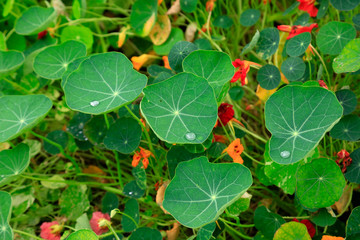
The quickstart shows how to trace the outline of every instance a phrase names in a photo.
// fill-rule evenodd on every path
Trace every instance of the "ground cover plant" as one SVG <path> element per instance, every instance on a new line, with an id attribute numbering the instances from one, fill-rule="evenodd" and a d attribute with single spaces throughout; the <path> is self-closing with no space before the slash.
<path id="1" fill-rule="evenodd" d="M 360 93 L 360 5 L 360 0 L 301 0 L 293 1 L 247 0 L 62 0 L 45 1 L 25 0 L 2 0 L 0 23 L 0 240 L 22 239 L 113 240 L 209 239 L 306 240 L 360 239 L 360 121 L 358 104 Z"/>

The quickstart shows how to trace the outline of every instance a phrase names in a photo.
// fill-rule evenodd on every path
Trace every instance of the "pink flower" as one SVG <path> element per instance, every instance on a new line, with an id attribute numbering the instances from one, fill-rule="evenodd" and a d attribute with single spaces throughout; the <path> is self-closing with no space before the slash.
<path id="1" fill-rule="evenodd" d="M 92 229 L 97 235 L 101 235 L 109 230 L 107 224 L 110 224 L 110 217 L 108 213 L 104 214 L 101 212 L 94 212 L 90 221 L 90 225 Z"/>
<path id="2" fill-rule="evenodd" d="M 45 222 L 40 226 L 41 230 L 40 237 L 47 240 L 60 240 L 61 236 L 60 232 L 61 232 L 63 227 L 56 221 L 52 221 L 54 222 Z"/>

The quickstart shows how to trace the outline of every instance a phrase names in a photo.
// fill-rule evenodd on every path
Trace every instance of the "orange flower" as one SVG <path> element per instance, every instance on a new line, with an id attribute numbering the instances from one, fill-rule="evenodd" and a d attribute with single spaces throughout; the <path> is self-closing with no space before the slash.
<path id="1" fill-rule="evenodd" d="M 155 157 L 154 156 L 150 151 L 145 149 L 141 147 L 139 147 L 140 149 L 140 151 L 135 152 L 135 153 L 133 157 L 132 166 L 135 167 L 139 164 L 142 159 L 143 166 L 145 170 L 148 167 L 149 163 L 149 159 L 147 159 L 151 156 Z"/>
<path id="2" fill-rule="evenodd" d="M 289 32 L 289 36 L 287 37 L 287 41 L 295 36 L 305 32 L 307 32 L 311 33 L 312 29 L 319 27 L 317 23 L 314 23 L 309 26 L 305 26 L 297 25 L 293 26 L 285 25 L 280 25 L 277 27 L 280 31 L 285 32 Z"/>
<path id="3" fill-rule="evenodd" d="M 344 238 L 342 237 L 335 237 L 327 235 L 322 236 L 322 239 L 320 240 L 344 240 Z"/>
<path id="4" fill-rule="evenodd" d="M 163 56 L 162 58 L 164 63 L 164 67 L 171 70 L 171 68 L 169 64 L 168 56 Z"/>
<path id="5" fill-rule="evenodd" d="M 206 2 L 206 11 L 211 12 L 209 11 L 213 11 L 214 6 L 214 2 L 217 0 L 210 0 Z"/>
<path id="6" fill-rule="evenodd" d="M 133 64 L 134 69 L 139 70 L 140 70 L 142 66 L 151 62 L 156 58 L 152 52 L 148 54 L 143 54 L 139 56 L 133 56 L 131 59 L 131 60 Z"/>
<path id="7" fill-rule="evenodd" d="M 240 143 L 240 139 L 238 138 L 237 138 L 225 149 L 224 150 L 222 153 L 227 152 L 229 156 L 233 159 L 233 162 L 243 164 L 243 160 L 241 156 L 240 156 L 244 149 L 243 145 Z"/>
<path id="8" fill-rule="evenodd" d="M 233 66 L 238 69 L 235 73 L 231 80 L 231 82 L 235 82 L 239 79 L 241 80 L 241 84 L 242 86 L 246 84 L 248 82 L 246 74 L 250 71 L 250 66 L 257 66 L 261 67 L 261 65 L 256 63 L 244 60 L 236 59 L 236 60 L 232 62 Z"/>
<path id="9" fill-rule="evenodd" d="M 163 1 L 164 0 L 158 0 L 158 5 L 160 5 Z"/>
<path id="10" fill-rule="evenodd" d="M 120 33 L 119 34 L 118 38 L 117 45 L 119 48 L 122 47 L 126 39 L 126 33 L 129 28 L 131 27 L 129 26 L 124 27 L 122 28 Z"/>

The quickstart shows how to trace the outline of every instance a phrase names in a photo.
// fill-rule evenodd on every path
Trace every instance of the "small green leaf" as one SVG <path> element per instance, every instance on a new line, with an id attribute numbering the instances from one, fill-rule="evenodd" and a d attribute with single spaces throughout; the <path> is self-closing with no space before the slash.
<path id="1" fill-rule="evenodd" d="M 343 115 L 347 115 L 351 113 L 356 109 L 357 103 L 357 99 L 355 93 L 348 89 L 342 89 L 340 90 L 335 92 L 337 98 L 339 102 L 342 106 L 344 110 Z"/>
<path id="2" fill-rule="evenodd" d="M 126 232 L 130 232 L 136 229 L 140 219 L 139 209 L 139 205 L 136 199 L 130 199 L 126 202 L 125 207 L 124 214 L 123 214 L 121 222 L 123 231 Z"/>
<path id="3" fill-rule="evenodd" d="M 57 14 L 54 8 L 43 8 L 38 6 L 34 6 L 29 8 L 17 19 L 17 20 L 15 24 L 15 30 L 18 34 L 23 35 L 31 35 L 36 34 L 42 31 L 51 26 L 54 22 L 57 16 Z"/>
<path id="4" fill-rule="evenodd" d="M 142 37 L 147 36 L 150 32 L 156 21 L 157 14 L 158 2 L 157 0 L 136 0 L 133 6 L 132 6 L 130 18 L 130 24 L 133 29 L 134 29 L 135 33 L 141 36 Z"/>
<path id="5" fill-rule="evenodd" d="M 84 133 L 84 127 L 87 122 L 91 119 L 91 115 L 80 113 L 76 113 L 70 121 L 67 127 L 67 131 L 71 133 L 74 137 L 75 138 L 81 141 L 85 141 L 86 139 L 86 137 Z"/>
<path id="6" fill-rule="evenodd" d="M 159 45 L 154 45 L 154 50 L 157 54 L 162 55 L 168 55 L 170 52 L 173 46 L 178 42 L 183 40 L 184 38 L 184 34 L 182 30 L 178 28 L 172 28 L 171 32 L 167 40 L 163 44 Z"/>
<path id="7" fill-rule="evenodd" d="M 339 200 L 343 192 L 346 182 L 339 166 L 332 160 L 324 158 L 314 159 L 314 160 L 299 167 L 296 176 L 296 195 L 300 202 L 304 207 L 312 209 L 328 207 L 332 205 Z"/>
<path id="8" fill-rule="evenodd" d="M 277 67 L 273 65 L 267 64 L 259 69 L 257 76 L 257 80 L 262 88 L 269 90 L 276 88 L 279 84 L 281 80 L 281 76 L 280 72 Z"/>
<path id="9" fill-rule="evenodd" d="M 334 60 L 332 65 L 334 70 L 336 74 L 347 72 L 354 72 L 360 69 L 360 38 L 358 38 L 350 41 L 342 50 L 340 55 L 336 58 Z"/>
<path id="10" fill-rule="evenodd" d="M 228 92 L 231 98 L 232 99 L 236 101 L 237 101 L 241 100 L 244 94 L 244 91 L 242 87 L 238 86 L 233 86 L 235 87 L 230 88 L 229 92 Z"/>
<path id="11" fill-rule="evenodd" d="M 254 25 L 259 19 L 261 15 L 260 11 L 256 9 L 246 9 L 240 16 L 240 24 L 246 27 L 249 27 Z"/>
<path id="12" fill-rule="evenodd" d="M 261 31 L 259 40 L 257 44 L 258 45 L 257 54 L 263 59 L 267 59 L 273 55 L 277 50 L 279 45 L 280 37 L 279 30 L 273 27 L 271 28 L 267 28 Z"/>
<path id="13" fill-rule="evenodd" d="M 343 11 L 349 11 L 357 7 L 357 6 L 360 2 L 360 0 L 330 0 L 330 2 L 333 6 L 335 8 L 338 10 Z"/>
<path id="14" fill-rule="evenodd" d="M 194 43 L 198 48 L 200 50 L 211 50 L 213 49 L 211 44 L 208 39 L 203 38 L 199 38 L 194 41 Z"/>
<path id="15" fill-rule="evenodd" d="M 141 112 L 159 139 L 171 143 L 187 143 L 194 144 L 204 142 L 210 134 L 215 124 L 217 117 L 217 105 L 213 90 L 205 79 L 194 75 L 190 73 L 180 73 L 163 82 L 146 87 L 144 90 L 145 95 L 140 105 Z"/>
<path id="16" fill-rule="evenodd" d="M 358 148 L 350 154 L 350 158 L 352 159 L 352 163 L 347 168 L 347 170 L 345 174 L 345 178 L 349 181 L 355 183 L 360 184 L 360 148 Z"/>
<path id="17" fill-rule="evenodd" d="M 10 150 L 4 150 L 0 152 L 0 182 L 1 182 L 6 178 L 13 176 L 19 175 L 20 174 L 28 167 L 30 160 L 30 150 L 28 145 L 21 143 L 14 148 Z"/>
<path id="18" fill-rule="evenodd" d="M 69 235 L 66 239 L 67 240 L 97 240 L 99 239 L 97 235 L 92 231 L 87 229 L 81 229 Z"/>
<path id="19" fill-rule="evenodd" d="M 140 95 L 147 82 L 147 77 L 134 70 L 132 64 L 125 55 L 115 52 L 108 52 L 94 55 L 83 61 L 77 70 L 71 73 L 67 78 L 64 84 L 64 90 L 67 104 L 71 109 L 90 114 L 101 114 L 112 111 L 131 102 Z"/>
<path id="20" fill-rule="evenodd" d="M 80 216 L 80 217 L 76 219 L 76 223 L 75 228 L 76 230 L 85 229 L 91 230 L 91 228 L 88 217 L 86 213 L 85 213 Z"/>
<path id="21" fill-rule="evenodd" d="M 318 13 L 316 17 L 318 19 L 320 19 L 324 17 L 328 9 L 329 5 L 329 0 L 321 0 L 321 2 L 319 8 Z"/>
<path id="22" fill-rule="evenodd" d="M 260 37 L 260 33 L 257 29 L 256 32 L 252 38 L 253 39 L 249 42 L 251 43 L 246 44 L 241 53 L 241 55 L 247 54 L 248 53 L 256 46 L 258 41 Z"/>
<path id="23" fill-rule="evenodd" d="M 360 137 L 360 117 L 356 115 L 346 115 L 332 128 L 330 132 L 330 136 L 334 138 L 349 141 L 357 141 Z"/>
<path id="24" fill-rule="evenodd" d="M 68 76 L 73 72 L 78 69 L 78 68 L 80 65 L 84 60 L 90 58 L 86 56 L 85 57 L 81 57 L 76 59 L 69 64 L 66 70 L 63 74 L 61 78 L 61 87 L 64 88 L 64 85 Z"/>
<path id="25" fill-rule="evenodd" d="M 294 222 L 289 222 L 284 224 L 277 230 L 273 239 L 274 240 L 287 240 L 291 239 L 302 240 L 311 240 L 311 238 L 307 230 L 307 229 L 306 225 L 301 223 L 296 222 L 292 221 Z"/>
<path id="26" fill-rule="evenodd" d="M 5 76 L 13 72 L 19 68 L 24 62 L 25 58 L 23 54 L 23 53 L 15 51 L 0 51 L 0 79 L 1 79 Z"/>
<path id="27" fill-rule="evenodd" d="M 43 95 L 13 95 L 11 96 L 6 96 L 0 97 L 0 106 L 2 106 L 0 113 L 0 124 L 1 128 L 0 135 L 0 142 L 4 142 L 8 140 L 16 137 L 25 131 L 34 127 L 37 123 L 41 121 L 52 107 L 52 103 L 50 99 Z"/>
<path id="28" fill-rule="evenodd" d="M 206 240 L 215 239 L 211 237 L 216 227 L 216 223 L 214 222 L 213 222 L 206 225 L 201 228 L 200 229 L 197 234 L 196 239 L 197 240 Z"/>
<path id="29" fill-rule="evenodd" d="M 69 220 L 75 220 L 81 216 L 90 206 L 90 205 L 86 191 L 86 186 L 84 185 L 70 185 L 62 194 L 59 200 L 60 212 L 60 214 L 64 214 Z"/>
<path id="30" fill-rule="evenodd" d="M 6 239 L 14 239 L 14 235 L 12 230 L 9 224 L 9 222 L 11 215 L 12 203 L 11 196 L 10 194 L 6 192 L 0 191 L 0 197 L 1 201 L 0 208 L 0 223 L 1 229 L 0 234 L 0 238 L 5 240 Z"/>
<path id="31" fill-rule="evenodd" d="M 15 0 L 7 0 L 4 7 L 2 15 L 3 17 L 7 17 L 8 15 L 11 11 L 13 7 Z"/>
<path id="32" fill-rule="evenodd" d="M 162 240 L 162 236 L 160 232 L 158 230 L 147 227 L 142 227 L 137 229 L 133 232 L 129 238 L 129 240 Z"/>
<path id="33" fill-rule="evenodd" d="M 279 229 L 281 225 L 285 223 L 285 220 L 279 215 L 271 212 L 264 206 L 260 206 L 255 210 L 254 219 L 255 227 L 260 231 L 261 231 L 264 236 L 269 239 L 273 239 L 275 232 Z"/>
<path id="34" fill-rule="evenodd" d="M 324 208 L 321 208 L 318 213 L 311 218 L 311 221 L 317 225 L 317 226 L 324 227 L 333 225 L 336 221 L 336 217 L 332 217 L 330 213 Z"/>
<path id="35" fill-rule="evenodd" d="M 105 195 L 102 200 L 102 212 L 110 214 L 110 212 L 114 209 L 118 208 L 119 204 L 119 200 L 116 194 L 110 192 L 106 192 Z"/>
<path id="36" fill-rule="evenodd" d="M 67 133 L 61 130 L 58 130 L 48 133 L 46 137 L 50 140 L 61 145 L 64 148 L 66 148 L 68 141 L 68 137 Z M 60 149 L 51 144 L 45 141 L 44 142 L 44 150 L 49 153 L 54 155 L 60 153 Z"/>
<path id="37" fill-rule="evenodd" d="M 124 186 L 123 192 L 126 196 L 137 199 L 142 197 L 144 195 L 145 191 L 138 186 L 135 180 L 132 181 L 128 183 Z"/>
<path id="38" fill-rule="evenodd" d="M 43 186 L 49 189 L 57 189 L 66 187 L 67 185 L 68 184 L 64 183 L 65 179 L 59 175 L 53 175 L 53 176 L 45 180 L 42 180 L 41 183 Z M 49 180 L 51 181 L 48 181 Z"/>
<path id="39" fill-rule="evenodd" d="M 100 115 L 96 116 L 93 116 L 89 121 L 85 123 L 85 125 L 83 129 L 83 132 L 85 136 L 92 144 L 97 145 L 98 145 L 104 142 L 103 141 L 108 131 L 104 116 Z M 111 117 L 109 120 L 112 119 Z"/>
<path id="40" fill-rule="evenodd" d="M 297 57 L 289 57 L 283 62 L 281 66 L 281 70 L 282 72 L 289 81 L 296 81 L 300 79 L 304 74 L 306 69 L 306 66 L 304 62 L 301 58 Z"/>
<path id="41" fill-rule="evenodd" d="M 168 58 L 170 66 L 174 71 L 178 72 L 182 72 L 183 68 L 182 64 L 184 59 L 192 52 L 198 49 L 196 45 L 190 42 L 184 41 L 178 41 L 172 48 L 169 54 Z"/>
<path id="42" fill-rule="evenodd" d="M 240 212 L 244 212 L 249 208 L 250 204 L 251 196 L 250 194 L 249 197 L 242 197 L 240 198 L 229 206 L 228 208 L 227 206 L 227 211 L 230 215 L 234 216 L 238 216 L 242 213 Z"/>
<path id="43" fill-rule="evenodd" d="M 234 163 L 221 163 L 219 164 L 209 163 L 206 157 L 200 157 L 192 160 L 180 163 L 177 168 L 175 176 L 166 189 L 163 203 L 163 207 L 177 220 L 183 225 L 192 228 L 198 228 L 216 220 L 225 209 L 245 193 L 252 183 L 252 178 L 249 169 L 240 164 Z"/>
<path id="44" fill-rule="evenodd" d="M 310 19 L 310 17 L 309 13 L 303 13 L 303 14 L 299 16 L 296 20 L 293 25 L 297 25 L 306 26 L 308 23 Z"/>
<path id="45" fill-rule="evenodd" d="M 184 12 L 191 13 L 191 12 L 195 11 L 197 3 L 198 3 L 198 0 L 180 0 L 180 4 L 181 8 Z"/>
<path id="46" fill-rule="evenodd" d="M 220 27 L 226 29 L 230 28 L 233 24 L 233 20 L 229 17 L 225 15 L 221 16 L 219 16 L 214 19 L 213 24 L 216 27 Z"/>
<path id="47" fill-rule="evenodd" d="M 137 184 L 141 189 L 145 190 L 147 185 L 147 182 L 146 173 L 145 169 L 144 169 L 142 164 L 138 164 L 137 166 L 132 169 L 132 174 L 135 178 Z"/>
<path id="48" fill-rule="evenodd" d="M 317 44 L 323 54 L 338 55 L 347 43 L 356 37 L 356 31 L 354 27 L 349 23 L 337 22 L 333 21 L 328 23 L 322 27 L 319 31 L 316 40 Z"/>
<path id="49" fill-rule="evenodd" d="M 91 49 L 93 44 L 93 35 L 90 29 L 86 27 L 80 26 L 66 26 L 62 31 L 60 37 L 62 43 L 63 43 L 70 40 L 74 40 L 79 41 L 85 44 L 87 49 Z"/>
<path id="50" fill-rule="evenodd" d="M 286 45 L 286 51 L 288 55 L 292 57 L 296 57 L 301 55 L 305 53 L 306 50 L 309 46 L 311 42 L 311 34 L 308 32 L 304 32 L 291 38 Z"/>
<path id="51" fill-rule="evenodd" d="M 354 208 L 351 213 L 347 221 L 346 228 L 346 238 L 350 238 L 352 235 L 356 235 L 360 234 L 360 208 L 359 206 L 355 208 Z M 355 240 L 355 238 L 353 239 Z"/>
<path id="52" fill-rule="evenodd" d="M 299 8 L 297 7 L 301 4 L 299 3 L 301 2 L 295 1 L 291 6 L 286 9 L 282 15 L 284 16 L 288 14 L 294 10 L 294 9 Z"/>

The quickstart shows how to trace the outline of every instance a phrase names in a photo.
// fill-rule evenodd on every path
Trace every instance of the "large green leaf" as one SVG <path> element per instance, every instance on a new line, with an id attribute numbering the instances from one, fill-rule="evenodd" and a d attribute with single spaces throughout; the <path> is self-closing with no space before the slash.
<path id="1" fill-rule="evenodd" d="M 259 69 L 257 76 L 257 80 L 262 88 L 269 90 L 276 88 L 279 84 L 281 80 L 281 75 L 279 70 L 276 66 L 269 64 L 267 64 Z"/>
<path id="2" fill-rule="evenodd" d="M 42 77 L 49 79 L 60 79 L 65 71 L 66 71 L 69 64 L 74 60 L 78 58 L 86 56 L 86 46 L 82 43 L 74 40 L 70 40 L 60 45 L 47 47 L 36 56 L 34 60 L 34 71 Z"/>
<path id="3" fill-rule="evenodd" d="M 318 159 L 313 159 L 310 163 L 306 163 L 299 168 L 297 172 L 296 179 L 296 195 L 300 202 L 304 207 L 312 209 L 319 208 L 328 207 L 332 205 L 339 200 L 342 194 L 345 187 L 346 182 L 339 166 L 332 160 L 324 158 L 320 158 Z"/>
<path id="4" fill-rule="evenodd" d="M 309 46 L 311 42 L 311 35 L 309 32 L 305 32 L 295 36 L 289 40 L 288 41 L 286 45 L 286 52 L 289 56 L 294 57 L 300 56 L 300 55 L 304 54 L 306 50 Z"/>
<path id="5" fill-rule="evenodd" d="M 123 231 L 126 232 L 130 232 L 136 229 L 140 219 L 139 209 L 139 205 L 136 199 L 131 198 L 131 199 L 128 200 L 125 205 L 124 214 L 121 221 Z"/>
<path id="6" fill-rule="evenodd" d="M 350 154 L 350 158 L 352 159 L 352 163 L 347 168 L 347 170 L 345 174 L 345 178 L 349 181 L 355 183 L 360 184 L 360 148 L 358 148 Z"/>
<path id="7" fill-rule="evenodd" d="M 226 54 L 222 52 L 214 51 L 203 50 L 199 50 L 191 53 L 184 59 L 183 63 L 183 71 L 191 73 L 204 78 L 208 81 L 210 85 L 214 90 L 216 97 L 218 98 L 223 87 L 225 83 L 229 82 L 233 76 L 235 68 L 233 66 L 230 57 Z"/>
<path id="8" fill-rule="evenodd" d="M 137 98 L 147 83 L 147 77 L 134 70 L 132 63 L 128 60 L 126 56 L 120 53 L 112 52 L 94 55 L 83 61 L 77 70 L 71 73 L 67 78 L 63 86 L 67 104 L 71 109 L 86 113 L 95 114 L 101 114 L 115 110 L 115 109 L 127 104 Z"/>
<path id="9" fill-rule="evenodd" d="M 0 238 L 5 240 L 6 239 L 14 239 L 13 231 L 12 230 L 8 222 L 9 222 L 11 215 L 12 203 L 11 196 L 10 194 L 6 192 L 0 191 L 0 197 L 1 201 L 0 208 L 0 227 L 1 225 L 0 234 Z"/>
<path id="10" fill-rule="evenodd" d="M 21 96 L 14 95 L 10 96 L 4 96 L 0 98 L 0 106 L 2 106 L 0 113 L 0 142 L 3 142 L 13 138 L 19 135 L 26 130 L 31 128 L 37 124 L 48 112 L 52 108 L 52 103 L 50 99 L 43 95 L 31 95 Z"/>
<path id="11" fill-rule="evenodd" d="M 52 25 L 57 16 L 57 14 L 54 8 L 43 8 L 38 6 L 34 6 L 27 9 L 18 19 L 15 24 L 15 30 L 18 34 L 23 35 L 29 35 L 36 34 L 44 30 Z"/>
<path id="12" fill-rule="evenodd" d="M 81 26 L 66 26 L 62 31 L 60 37 L 62 43 L 63 43 L 70 40 L 76 40 L 81 42 L 85 44 L 87 48 L 87 49 L 91 49 L 93 44 L 93 35 L 90 28 L 85 27 Z"/>
<path id="13" fill-rule="evenodd" d="M 66 239 L 69 240 L 97 240 L 99 239 L 97 235 L 92 231 L 87 229 L 81 229 L 69 235 Z"/>
<path id="14" fill-rule="evenodd" d="M 234 163 L 218 163 L 220 164 L 209 163 L 206 157 L 200 157 L 192 160 L 180 163 L 177 168 L 175 176 L 166 189 L 163 203 L 163 207 L 177 220 L 183 225 L 192 228 L 198 228 L 216 220 L 226 207 L 230 205 L 240 197 L 252 185 L 252 178 L 249 169 L 240 164 Z"/>
<path id="15" fill-rule="evenodd" d="M 353 236 L 351 235 L 356 235 L 360 234 L 360 206 L 354 208 L 351 213 L 348 219 L 346 227 L 346 236 L 347 238 Z M 354 239 L 356 239 L 355 237 Z"/>
<path id="16" fill-rule="evenodd" d="M 178 72 L 182 72 L 183 70 L 183 66 L 182 64 L 184 59 L 192 52 L 198 49 L 198 47 L 194 44 L 190 42 L 184 41 L 180 41 L 176 43 L 175 43 L 170 52 L 168 58 L 170 67 L 175 71 Z"/>
<path id="17" fill-rule="evenodd" d="M 280 37 L 279 30 L 273 27 L 271 28 L 267 28 L 261 31 L 260 34 L 260 38 L 258 42 L 258 47 L 257 52 L 259 56 L 263 59 L 267 59 L 274 54 L 277 50 L 279 45 Z"/>
<path id="18" fill-rule="evenodd" d="M 162 82 L 149 86 L 144 89 L 145 96 L 141 102 L 140 108 L 143 115 L 157 136 L 162 140 L 171 143 L 188 143 L 192 144 L 204 142 L 210 134 L 215 124 L 217 117 L 217 105 L 213 90 L 205 79 L 194 75 L 190 73 L 181 73 Z"/>
<path id="19" fill-rule="evenodd" d="M 284 224 L 278 229 L 274 236 L 273 240 L 287 240 L 291 239 L 295 240 L 310 240 L 312 239 L 308 233 L 306 225 L 304 224 L 292 221 Z"/>
<path id="20" fill-rule="evenodd" d="M 158 1 L 156 0 L 137 0 L 132 7 L 130 19 L 130 24 L 134 31 L 141 36 L 147 36 L 150 32 L 156 21 L 157 13 Z"/>
<path id="21" fill-rule="evenodd" d="M 287 164 L 294 163 L 306 157 L 309 152 L 315 148 L 326 132 L 330 130 L 340 119 L 342 115 L 342 107 L 337 100 L 333 92 L 317 86 L 311 86 L 291 85 L 283 88 L 272 95 L 265 104 L 265 120 L 266 126 L 272 134 L 269 144 L 270 150 L 270 156 L 272 160 L 280 164 Z"/>
<path id="22" fill-rule="evenodd" d="M 0 51 L 0 81 L 1 79 L 1 78 L 9 74 L 19 68 L 24 62 L 25 58 L 23 54 L 23 53 L 15 51 Z"/>
<path id="23" fill-rule="evenodd" d="M 347 115 L 345 116 L 331 129 L 330 134 L 331 137 L 338 139 L 350 141 L 357 141 L 360 137 L 360 117 L 356 115 L 350 114 L 352 115 Z"/>
<path id="24" fill-rule="evenodd" d="M 83 214 L 90 206 L 90 205 L 87 194 L 86 193 L 86 186 L 84 185 L 70 185 L 62 194 L 59 200 L 60 212 L 60 214 L 62 214 L 66 216 L 69 220 L 75 220 Z"/>
<path id="25" fill-rule="evenodd" d="M 360 69 L 360 38 L 358 38 L 350 41 L 342 50 L 340 55 L 336 58 L 334 60 L 332 65 L 334 70 L 336 74 L 347 72 L 354 72 Z"/>
<path id="26" fill-rule="evenodd" d="M 207 240 L 214 239 L 216 238 L 212 238 L 213 233 L 216 227 L 216 223 L 214 222 L 213 222 L 206 225 L 201 228 L 200 229 L 197 234 L 196 239 L 197 240 Z"/>
<path id="27" fill-rule="evenodd" d="M 323 26 L 319 31 L 316 40 L 317 44 L 320 49 L 322 53 L 326 54 L 335 55 L 339 54 L 346 44 L 350 41 L 356 37 L 356 31 L 354 27 L 348 23 L 338 22 L 330 22 Z"/>
<path id="28" fill-rule="evenodd" d="M 336 221 L 336 217 L 333 217 L 325 208 L 321 208 L 313 217 L 312 215 L 311 221 L 315 223 L 317 226 L 324 227 L 333 225 Z"/>
<path id="29" fill-rule="evenodd" d="M 273 239 L 275 232 L 279 229 L 281 225 L 285 223 L 285 220 L 279 215 L 275 213 L 270 212 L 265 206 L 260 206 L 255 210 L 254 219 L 255 227 L 262 232 L 263 235 L 269 239 Z"/>
<path id="30" fill-rule="evenodd" d="M 30 150 L 28 145 L 21 143 L 14 148 L 10 150 L 4 150 L 0 152 L 0 183 L 4 179 L 12 176 L 21 174 L 28 166 L 30 161 Z"/>
<path id="31" fill-rule="evenodd" d="M 353 9 L 357 7 L 357 6 L 360 2 L 360 0 L 330 0 L 330 2 L 337 10 L 344 11 L 348 11 Z"/>

